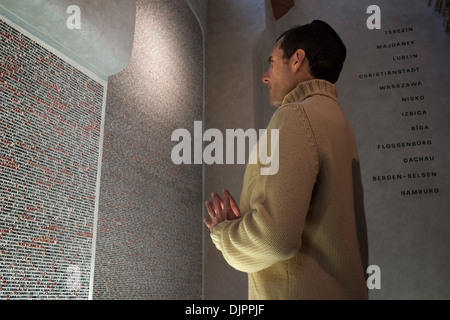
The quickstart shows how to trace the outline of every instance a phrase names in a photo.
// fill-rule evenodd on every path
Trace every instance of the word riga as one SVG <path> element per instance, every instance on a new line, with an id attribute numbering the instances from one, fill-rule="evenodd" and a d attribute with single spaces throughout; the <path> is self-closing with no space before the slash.
<path id="1" fill-rule="evenodd" d="M 260 139 L 258 140 L 256 129 L 248 129 L 245 133 L 243 129 L 226 129 L 226 156 L 225 158 L 226 164 L 234 164 L 235 156 L 235 148 L 237 155 L 237 164 L 245 164 L 246 146 L 246 138 L 248 138 L 249 164 L 255 164 L 260 163 L 262 166 L 260 170 L 261 175 L 273 175 L 277 173 L 279 168 L 279 129 L 270 129 L 270 145 L 266 129 L 259 130 Z M 194 164 L 202 164 L 202 159 L 207 164 L 224 164 L 223 145 L 223 136 L 220 130 L 216 129 L 208 129 L 202 134 L 202 121 L 194 121 L 194 125 L 193 150 L 194 148 L 193 160 Z M 174 164 L 192 164 L 191 148 L 192 149 L 191 135 L 189 131 L 185 129 L 177 129 L 172 132 L 171 141 L 181 141 L 173 147 L 171 154 L 171 159 Z M 203 142 L 210 141 L 212 142 L 206 146 L 202 153 Z M 271 150 L 270 155 L 268 153 L 269 145 Z"/>
<path id="2" fill-rule="evenodd" d="M 81 29 L 81 11 L 79 7 L 75 5 L 72 5 L 67 8 L 66 13 L 69 14 L 73 14 L 67 18 L 66 24 L 67 28 L 71 30 L 76 29 Z"/>

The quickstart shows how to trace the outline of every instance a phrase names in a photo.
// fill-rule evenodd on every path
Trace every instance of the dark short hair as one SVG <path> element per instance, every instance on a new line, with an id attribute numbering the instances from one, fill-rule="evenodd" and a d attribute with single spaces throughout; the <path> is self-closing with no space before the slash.
<path id="1" fill-rule="evenodd" d="M 340 37 L 331 26 L 324 22 L 319 20 L 314 20 L 312 23 L 294 27 L 286 31 L 279 36 L 277 42 L 281 39 L 280 47 L 284 52 L 283 59 L 289 59 L 299 48 L 304 50 L 309 63 L 310 71 L 311 75 L 318 79 L 322 79 L 334 83 L 338 80 L 346 55 L 346 48 Z"/>

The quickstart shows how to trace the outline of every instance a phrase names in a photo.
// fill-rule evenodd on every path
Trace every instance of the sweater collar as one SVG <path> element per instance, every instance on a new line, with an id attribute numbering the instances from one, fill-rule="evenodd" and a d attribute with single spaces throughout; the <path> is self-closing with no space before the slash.
<path id="1" fill-rule="evenodd" d="M 325 80 L 319 79 L 312 79 L 314 80 L 305 81 L 298 84 L 298 86 L 285 96 L 282 105 L 286 104 L 291 103 L 299 102 L 305 99 L 314 95 L 322 95 L 327 96 L 337 101 L 338 97 L 337 89 L 335 85 Z"/>

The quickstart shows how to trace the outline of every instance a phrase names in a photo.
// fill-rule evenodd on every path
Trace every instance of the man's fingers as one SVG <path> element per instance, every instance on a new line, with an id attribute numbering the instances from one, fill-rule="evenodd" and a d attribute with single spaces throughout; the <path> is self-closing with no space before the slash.
<path id="1" fill-rule="evenodd" d="M 223 197 L 223 201 L 217 193 L 211 192 L 212 202 L 208 200 L 205 203 L 208 213 L 211 218 L 205 218 L 204 222 L 208 227 L 211 231 L 217 225 L 223 221 L 228 220 L 233 220 L 240 217 L 240 211 L 238 206 L 231 194 L 227 189 L 222 189 Z"/>
<path id="2" fill-rule="evenodd" d="M 239 217 L 240 215 L 240 210 L 238 205 L 234 199 L 231 195 L 232 194 L 229 194 L 230 200 L 230 205 L 232 210 L 236 217 Z"/>
<path id="3" fill-rule="evenodd" d="M 238 207 L 236 212 L 236 207 L 237 207 L 233 198 L 230 192 L 226 189 L 222 189 L 222 191 L 224 195 L 224 202 L 225 210 L 223 211 L 227 212 L 228 217 L 229 219 L 233 219 L 237 217 L 239 217 L 239 211 Z"/>
<path id="4" fill-rule="evenodd" d="M 213 221 L 216 221 L 216 215 L 217 213 L 214 206 L 211 201 L 207 200 L 205 203 L 208 213 L 209 214 L 211 218 L 204 218 L 204 220 L 203 220 L 207 227 L 212 231 L 212 230 L 217 223 Z"/>
<path id="5" fill-rule="evenodd" d="M 223 202 L 224 206 L 223 207 L 224 211 L 226 211 L 230 210 L 231 206 L 230 204 L 231 196 L 231 195 L 227 189 L 222 189 L 222 192 L 224 197 Z"/>
<path id="6" fill-rule="evenodd" d="M 212 220 L 210 218 L 206 218 L 205 217 L 204 222 L 209 229 L 211 230 L 212 228 Z"/>
<path id="7" fill-rule="evenodd" d="M 208 213 L 211 217 L 212 218 L 214 218 L 216 214 L 216 212 L 214 206 L 210 201 L 206 201 L 205 203 Z"/>
<path id="8" fill-rule="evenodd" d="M 222 211 L 224 207 L 222 199 L 221 199 L 217 193 L 213 192 L 211 195 L 211 196 L 214 201 L 214 206 L 217 213 L 221 212 Z"/>
<path id="9" fill-rule="evenodd" d="M 240 215 L 240 210 L 236 203 L 235 204 L 231 206 L 232 210 L 236 217 L 240 217 L 241 213 Z"/>

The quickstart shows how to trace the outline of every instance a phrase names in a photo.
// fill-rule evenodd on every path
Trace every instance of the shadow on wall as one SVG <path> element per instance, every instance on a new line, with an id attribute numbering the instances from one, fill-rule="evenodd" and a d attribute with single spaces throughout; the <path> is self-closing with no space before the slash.
<path id="1" fill-rule="evenodd" d="M 362 183 L 361 172 L 359 161 L 353 159 L 352 164 L 352 169 L 353 187 L 354 197 L 355 219 L 357 228 L 357 232 L 359 247 L 363 265 L 363 270 L 367 270 L 369 264 L 368 241 L 367 229 L 365 209 L 364 204 L 364 192 Z"/>
<path id="2" fill-rule="evenodd" d="M 271 0 L 271 3 L 274 16 L 275 20 L 278 20 L 282 18 L 289 10 L 293 8 L 295 4 L 295 0 Z"/>
<path id="3" fill-rule="evenodd" d="M 428 0 L 428 6 L 433 6 L 434 10 L 441 14 L 443 17 L 443 27 L 445 32 L 450 32 L 450 1 L 446 0 Z M 434 6 L 433 4 L 434 1 Z"/>

